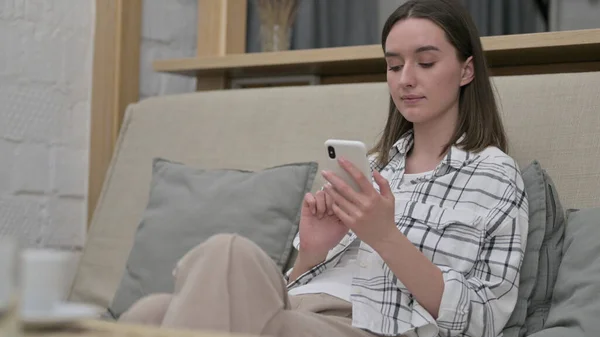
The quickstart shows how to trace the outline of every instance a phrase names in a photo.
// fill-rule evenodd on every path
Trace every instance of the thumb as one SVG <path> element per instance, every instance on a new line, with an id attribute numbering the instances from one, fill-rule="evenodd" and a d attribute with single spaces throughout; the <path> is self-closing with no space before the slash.
<path id="1" fill-rule="evenodd" d="M 387 197 L 393 196 L 393 194 L 389 185 L 389 182 L 376 170 L 373 171 L 373 176 L 375 181 L 379 187 L 380 188 L 380 192 L 382 196 Z"/>

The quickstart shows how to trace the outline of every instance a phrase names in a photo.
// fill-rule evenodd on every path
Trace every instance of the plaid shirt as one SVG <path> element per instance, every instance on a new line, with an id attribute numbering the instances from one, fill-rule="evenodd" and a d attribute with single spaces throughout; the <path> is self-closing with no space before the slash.
<path id="1" fill-rule="evenodd" d="M 390 161 L 383 167 L 377 166 L 371 157 L 372 169 L 378 169 L 388 181 L 395 196 L 395 219 L 397 227 L 419 250 L 441 269 L 445 286 L 442 297 L 437 321 L 425 310 L 373 249 L 362 241 L 357 259 L 360 269 L 353 277 L 351 299 L 353 310 L 353 326 L 383 335 L 432 336 L 499 336 L 513 311 L 517 299 L 519 274 L 528 231 L 528 203 L 519 169 L 514 160 L 497 148 L 490 147 L 475 155 L 453 146 L 432 174 L 417 181 L 403 182 L 406 154 L 413 144 L 413 132 L 407 132 L 390 151 Z M 329 253 L 325 261 L 310 270 L 288 285 L 288 290 L 307 283 L 325 270 L 335 265 L 348 246 L 357 236 L 350 231 Z M 294 244 L 297 248 L 300 240 L 297 235 Z"/>

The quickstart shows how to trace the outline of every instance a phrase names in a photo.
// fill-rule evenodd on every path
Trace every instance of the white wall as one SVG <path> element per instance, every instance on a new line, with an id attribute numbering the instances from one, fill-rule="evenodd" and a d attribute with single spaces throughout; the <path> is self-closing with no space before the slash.
<path id="1" fill-rule="evenodd" d="M 192 57 L 196 55 L 197 17 L 197 0 L 143 0 L 141 57 L 140 68 L 140 99 L 152 96 L 189 92 L 194 92 L 196 83 L 194 78 L 154 72 L 152 68 L 152 61 L 162 59 Z"/>
<path id="2" fill-rule="evenodd" d="M 11 235 L 19 238 L 25 247 L 57 246 L 82 247 L 85 235 L 89 135 L 91 70 L 93 40 L 94 2 L 89 0 L 0 0 L 0 235 Z"/>
<path id="3" fill-rule="evenodd" d="M 20 238 L 24 246 L 34 247 L 51 246 L 82 247 L 85 237 L 85 229 L 88 168 L 91 74 L 93 50 L 94 0 L 0 0 L 0 235 L 12 235 Z M 195 91 L 195 78 L 155 73 L 151 67 L 152 60 L 179 57 L 190 57 L 196 55 L 197 0 L 144 0 L 140 73 L 140 97 Z"/>
<path id="4" fill-rule="evenodd" d="M 551 0 L 551 31 L 576 30 L 581 29 L 600 28 L 600 0 Z"/>

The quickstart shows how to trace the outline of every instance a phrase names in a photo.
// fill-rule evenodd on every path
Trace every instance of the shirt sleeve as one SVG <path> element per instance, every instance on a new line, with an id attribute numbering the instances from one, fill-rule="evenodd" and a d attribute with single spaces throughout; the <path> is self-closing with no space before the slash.
<path id="1" fill-rule="evenodd" d="M 500 335 L 514 309 L 517 300 L 520 270 L 522 264 L 528 228 L 528 203 L 523 184 L 519 174 L 510 178 L 514 182 L 511 186 L 512 193 L 508 194 L 491 210 L 486 223 L 487 230 L 482 248 L 471 272 L 466 275 L 449 267 L 441 266 L 444 282 L 444 289 L 437 320 L 441 336 L 473 336 L 494 337 Z"/>

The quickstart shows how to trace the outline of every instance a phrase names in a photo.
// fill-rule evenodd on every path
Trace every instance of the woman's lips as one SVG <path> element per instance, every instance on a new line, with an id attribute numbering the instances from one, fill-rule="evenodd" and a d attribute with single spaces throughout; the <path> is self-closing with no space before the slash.
<path id="1" fill-rule="evenodd" d="M 401 97 L 402 101 L 407 104 L 415 104 L 425 99 L 425 97 L 424 96 L 412 95 L 406 95 Z"/>

